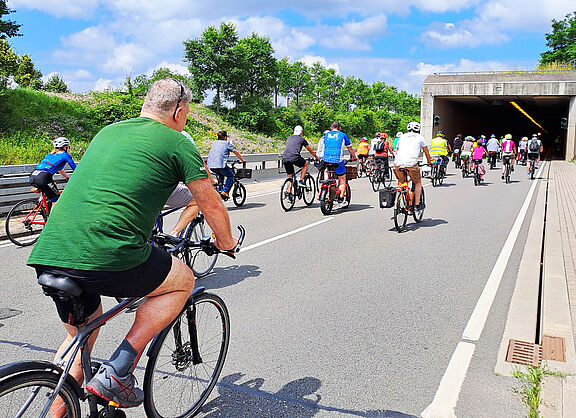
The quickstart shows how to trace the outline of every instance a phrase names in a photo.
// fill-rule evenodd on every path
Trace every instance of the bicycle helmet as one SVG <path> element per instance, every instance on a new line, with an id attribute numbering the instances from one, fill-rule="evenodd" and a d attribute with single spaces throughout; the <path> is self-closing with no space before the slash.
<path id="1" fill-rule="evenodd" d="M 388 135 L 386 134 L 388 133 L 383 132 L 381 133 L 380 134 L 380 138 L 382 139 L 386 139 Z"/>
<path id="2" fill-rule="evenodd" d="M 363 137 L 361 138 L 361 142 L 367 142 L 367 138 Z"/>
<path id="3" fill-rule="evenodd" d="M 409 122 L 407 126 L 407 131 L 419 133 L 420 131 L 420 125 L 418 122 L 414 121 L 410 122 Z"/>
<path id="4" fill-rule="evenodd" d="M 70 146 L 70 140 L 65 137 L 57 137 L 53 142 L 53 147 L 56 148 L 63 148 L 69 146 Z"/>
<path id="5" fill-rule="evenodd" d="M 510 134 L 506 134 L 504 138 L 507 140 L 511 140 L 512 139 L 512 135 Z"/>
<path id="6" fill-rule="evenodd" d="M 465 139 L 467 141 L 475 141 L 475 138 L 471 136 L 466 136 Z"/>
<path id="7" fill-rule="evenodd" d="M 376 132 L 375 137 L 375 138 L 379 138 L 380 136 L 380 132 Z"/>
<path id="8" fill-rule="evenodd" d="M 491 138 L 496 138 L 495 134 L 491 134 L 490 137 Z"/>

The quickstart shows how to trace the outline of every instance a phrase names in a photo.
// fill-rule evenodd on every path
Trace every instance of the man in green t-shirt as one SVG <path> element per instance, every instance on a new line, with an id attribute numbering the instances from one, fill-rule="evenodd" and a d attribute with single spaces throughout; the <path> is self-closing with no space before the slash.
<path id="1" fill-rule="evenodd" d="M 28 260 L 28 264 L 36 269 L 37 274 L 50 273 L 72 277 L 83 290 L 84 315 L 80 318 L 73 318 L 74 309 L 61 302 L 55 303 L 68 335 L 58 351 L 57 356 L 77 332 L 75 326 L 102 313 L 100 295 L 124 297 L 147 296 L 146 301 L 138 308 L 133 326 L 111 358 L 86 385 L 86 389 L 123 407 L 135 407 L 143 401 L 143 391 L 136 387 L 132 372 L 142 351 L 150 340 L 176 317 L 194 288 L 194 274 L 183 262 L 146 242 L 154 225 L 155 219 L 179 181 L 184 182 L 193 194 L 208 223 L 216 234 L 216 247 L 226 250 L 235 247 L 237 241 L 231 234 L 227 211 L 209 179 L 196 146 L 180 133 L 185 125 L 191 98 L 191 91 L 176 79 L 161 79 L 152 85 L 146 97 L 139 117 L 107 126 L 95 136 L 61 196 Z M 79 356 L 75 360 L 71 373 L 81 384 L 83 377 Z"/>

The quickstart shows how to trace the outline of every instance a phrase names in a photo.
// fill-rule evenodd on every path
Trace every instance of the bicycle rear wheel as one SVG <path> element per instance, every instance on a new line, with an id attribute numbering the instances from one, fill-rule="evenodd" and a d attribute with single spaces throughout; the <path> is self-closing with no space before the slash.
<path id="1" fill-rule="evenodd" d="M 297 186 L 291 178 L 287 178 L 284 182 L 281 187 L 280 194 L 280 202 L 282 207 L 284 211 L 290 211 L 293 207 L 295 203 L 296 197 L 296 191 L 295 189 Z"/>
<path id="2" fill-rule="evenodd" d="M 419 223 L 422 221 L 424 212 L 425 209 L 418 210 L 414 209 L 413 212 L 413 217 L 415 221 L 415 222 Z M 425 204 L 425 195 L 424 188 L 422 187 L 420 199 L 420 203 Z M 414 186 L 413 184 L 413 188 L 414 190 Z"/>
<path id="3" fill-rule="evenodd" d="M 330 193 L 331 195 L 329 188 L 324 188 L 321 192 L 319 200 L 320 202 L 320 206 L 321 212 L 325 215 L 329 215 L 331 212 L 333 208 L 333 201 L 329 195 Z M 332 187 L 334 186 L 329 186 Z"/>
<path id="4" fill-rule="evenodd" d="M 434 164 L 431 169 L 431 180 L 433 188 L 434 186 L 435 188 L 438 183 L 438 179 L 437 177 L 438 169 L 437 164 Z"/>
<path id="5" fill-rule="evenodd" d="M 315 182 L 313 178 L 310 174 L 306 174 L 305 178 L 304 179 L 305 187 L 303 190 L 303 199 L 306 205 L 309 206 L 312 204 L 315 198 L 316 194 L 316 186 Z"/>
<path id="6" fill-rule="evenodd" d="M 382 175 L 382 170 L 380 169 L 376 169 L 373 173 L 371 179 L 372 188 L 374 192 L 378 191 L 379 189 L 380 184 Z"/>
<path id="7" fill-rule="evenodd" d="M 58 383 L 60 375 L 50 371 L 36 371 L 23 372 L 6 378 L 0 382 L 0 410 L 5 417 L 36 417 L 40 416 L 48 398 Z M 69 418 L 81 418 L 81 411 L 77 393 L 68 382 L 64 382 L 55 400 L 50 409 L 49 416 L 55 416 Z"/>
<path id="8" fill-rule="evenodd" d="M 191 249 L 189 258 L 190 262 L 189 266 L 192 270 L 196 278 L 204 277 L 212 271 L 217 261 L 218 254 L 209 255 L 201 249 Z M 200 241 L 202 237 L 206 237 L 207 236 L 212 237 L 212 232 L 209 226 L 205 223 L 203 218 L 202 221 L 194 225 L 191 235 L 191 239 L 194 241 Z"/>
<path id="9" fill-rule="evenodd" d="M 238 207 L 242 206 L 245 202 L 246 198 L 246 190 L 243 184 L 238 181 L 236 182 L 235 182 L 232 188 L 232 196 L 234 204 Z"/>
<path id="10" fill-rule="evenodd" d="M 47 219 L 47 215 L 44 209 L 38 200 L 24 200 L 15 204 L 8 214 L 5 223 L 5 227 L 8 238 L 15 244 L 19 246 L 27 246 L 32 245 L 37 241 Z"/>
<path id="11" fill-rule="evenodd" d="M 382 178 L 382 183 L 385 188 L 390 187 L 392 182 L 392 177 L 393 175 L 392 168 L 389 166 L 387 170 L 387 173 L 385 173 L 383 180 Z"/>
<path id="12" fill-rule="evenodd" d="M 510 183 L 510 164 L 507 164 L 505 174 L 505 180 L 506 184 Z"/>
<path id="13" fill-rule="evenodd" d="M 399 233 L 405 230 L 408 214 L 406 203 L 406 197 L 405 193 L 401 192 L 397 192 L 395 205 L 394 210 L 394 219 L 395 227 Z"/>
<path id="14" fill-rule="evenodd" d="M 150 357 L 146 367 L 143 387 L 145 394 L 144 405 L 147 416 L 157 418 L 169 416 L 174 417 L 190 417 L 197 413 L 212 391 L 220 375 L 226 356 L 230 337 L 229 318 L 228 310 L 220 297 L 209 293 L 203 293 L 194 298 L 193 304 L 185 308 L 172 324 L 159 334 L 150 348 Z"/>

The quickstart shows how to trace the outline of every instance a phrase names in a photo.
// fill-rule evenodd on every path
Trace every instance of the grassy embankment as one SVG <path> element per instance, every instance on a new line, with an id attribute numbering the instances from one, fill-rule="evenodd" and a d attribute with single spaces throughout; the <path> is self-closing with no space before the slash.
<path id="1" fill-rule="evenodd" d="M 91 93 L 80 95 L 67 94 L 63 95 L 48 94 L 25 89 L 0 91 L 0 165 L 27 164 L 39 162 L 51 149 L 51 141 L 58 136 L 66 136 L 72 141 L 71 153 L 76 161 L 80 159 L 93 136 L 102 128 L 117 119 L 137 116 L 143 100 L 120 93 Z M 201 153 L 207 154 L 218 130 L 226 130 L 235 145 L 241 153 L 264 153 L 281 151 L 284 141 L 237 129 L 204 105 L 192 104 L 186 129 L 193 137 Z"/>

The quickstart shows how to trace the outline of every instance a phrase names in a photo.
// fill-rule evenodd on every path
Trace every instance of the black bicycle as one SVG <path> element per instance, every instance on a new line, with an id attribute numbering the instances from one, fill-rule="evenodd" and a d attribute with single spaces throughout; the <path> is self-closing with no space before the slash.
<path id="1" fill-rule="evenodd" d="M 399 183 L 396 189 L 396 192 L 394 208 L 394 221 L 395 227 L 398 232 L 403 232 L 406 228 L 407 219 L 409 215 L 412 215 L 415 222 L 419 223 L 423 220 L 424 209 L 415 209 L 418 204 L 415 200 L 415 184 L 409 177 L 409 170 L 405 168 L 398 169 L 405 174 L 407 182 Z M 419 204 L 425 204 L 425 197 L 424 188 L 422 187 Z M 418 165 L 421 166 L 420 162 Z"/>
<path id="2" fill-rule="evenodd" d="M 231 167 L 234 174 L 234 181 L 231 187 L 230 191 L 230 195 L 236 207 L 242 206 L 245 202 L 247 194 L 245 186 L 240 182 L 241 179 L 252 178 L 252 170 L 244 168 L 236 168 L 235 165 L 241 162 L 237 160 L 232 162 Z M 220 192 L 224 189 L 224 176 L 214 173 L 218 180 L 216 187 L 217 191 Z M 230 199 L 221 194 L 222 199 L 225 201 Z"/>
<path id="3" fill-rule="evenodd" d="M 503 162 L 505 170 L 504 171 L 504 179 L 506 184 L 510 183 L 510 179 L 511 171 L 512 169 L 510 159 L 512 158 L 509 156 L 503 156 Z"/>
<path id="4" fill-rule="evenodd" d="M 471 160 L 473 161 L 473 165 L 472 172 L 474 180 L 474 185 L 477 186 L 481 184 L 482 180 L 482 176 L 481 176 L 479 171 L 479 167 L 482 161 L 483 160 Z"/>
<path id="5" fill-rule="evenodd" d="M 430 170 L 430 176 L 432 183 L 433 187 L 435 187 L 442 184 L 445 176 L 445 167 L 443 164 L 443 159 L 439 156 L 433 163 Z"/>
<path id="6" fill-rule="evenodd" d="M 464 157 L 461 161 L 461 169 L 462 177 L 464 178 L 468 177 L 470 173 L 468 169 L 468 159 L 469 157 L 465 158 Z"/>
<path id="7" fill-rule="evenodd" d="M 195 289 L 178 316 L 153 339 L 147 352 L 148 357 L 143 384 L 145 412 L 148 417 L 162 417 L 169 416 L 190 417 L 197 413 L 207 399 L 219 378 L 227 353 L 230 336 L 229 314 L 225 304 L 221 298 L 200 288 Z M 76 335 L 54 363 L 43 361 L 23 361 L 0 366 L 0 410 L 5 417 L 39 417 L 54 416 L 78 418 L 82 416 L 80 401 L 88 401 L 89 417 L 125 417 L 125 413 L 112 402 L 106 402 L 101 398 L 88 392 L 69 375 L 72 362 L 64 359 L 70 354 L 70 359 L 80 355 L 85 380 L 89 381 L 98 370 L 99 364 L 91 361 L 88 340 L 92 333 L 123 312 L 132 310 L 146 299 L 138 297 L 125 299 L 89 323 L 79 327 Z M 66 301 L 70 299 L 76 308 L 80 304 L 74 301 L 83 291 L 72 278 L 45 273 L 39 276 L 38 281 L 46 295 Z M 182 246 L 201 246 L 206 251 L 221 252 L 208 241 L 193 242 L 159 233 L 154 239 L 160 245 L 169 245 L 168 252 Z M 238 251 L 245 235 L 244 229 L 239 225 L 240 233 L 238 244 L 232 251 L 223 253 L 234 258 L 234 253 Z"/>
<path id="8" fill-rule="evenodd" d="M 382 184 L 385 187 L 390 187 L 392 180 L 392 170 L 389 164 L 385 168 L 385 163 L 380 159 L 375 159 L 374 164 L 374 169 L 370 177 L 370 179 L 373 191 L 377 192 Z"/>
<path id="9" fill-rule="evenodd" d="M 202 247 L 184 246 L 174 254 L 180 259 L 193 271 L 196 278 L 204 277 L 212 271 L 217 261 L 218 256 L 218 252 L 205 252 Z M 178 238 L 194 242 L 199 242 L 203 239 L 208 238 L 213 243 L 214 239 L 213 234 L 209 226 L 205 221 L 203 214 L 199 212 L 186 228 L 181 231 Z M 156 220 L 155 226 L 149 239 L 150 244 L 154 244 L 154 237 L 164 232 L 163 229 L 164 217 L 182 208 L 171 208 L 159 214 Z"/>
<path id="10" fill-rule="evenodd" d="M 316 188 L 316 182 L 312 175 L 308 172 L 306 174 L 303 179 L 303 185 L 297 180 L 298 174 L 302 171 L 301 167 L 292 177 L 288 177 L 281 186 L 280 195 L 280 202 L 284 211 L 289 211 L 294 207 L 296 200 L 303 199 L 306 206 L 310 206 L 314 201 L 317 189 Z M 307 159 L 308 163 L 309 162 L 314 160 Z"/>

